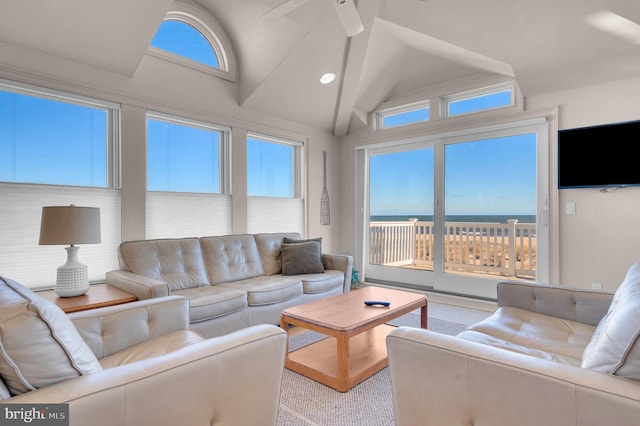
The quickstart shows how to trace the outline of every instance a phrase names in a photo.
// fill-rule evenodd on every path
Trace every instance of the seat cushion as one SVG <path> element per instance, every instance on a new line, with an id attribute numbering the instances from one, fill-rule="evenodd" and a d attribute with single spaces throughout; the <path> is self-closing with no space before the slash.
<path id="1" fill-rule="evenodd" d="M 302 281 L 297 277 L 284 277 L 281 275 L 275 275 L 271 276 L 262 276 L 250 279 L 220 284 L 216 286 L 243 291 L 247 293 L 247 301 L 249 306 L 267 305 L 282 302 L 303 294 Z"/>
<path id="2" fill-rule="evenodd" d="M 119 253 L 121 268 L 139 275 L 163 281 L 167 283 L 170 291 L 209 285 L 199 240 L 195 238 L 184 238 L 182 239 L 162 239 L 124 242 L 119 247 Z"/>
<path id="3" fill-rule="evenodd" d="M 83 340 L 72 322 L 59 307 L 12 280 L 0 276 L 0 375 L 13 396 L 75 377 L 101 371 L 101 366 L 93 353 Z"/>
<path id="4" fill-rule="evenodd" d="M 596 329 L 591 325 L 553 317 L 522 309 L 508 306 L 502 306 L 488 318 L 470 327 L 458 335 L 460 338 L 552 361 L 570 365 L 579 366 L 582 359 L 582 354 Z"/>
<path id="5" fill-rule="evenodd" d="M 636 262 L 629 270 L 624 280 L 616 291 L 609 309 L 598 325 L 591 341 L 585 349 L 581 366 L 610 374 L 613 374 L 640 382 L 640 262 Z"/>
<path id="6" fill-rule="evenodd" d="M 190 322 L 195 322 L 220 317 L 247 308 L 247 293 L 236 289 L 217 286 L 205 286 L 190 289 L 186 289 L 172 292 L 171 294 L 176 295 L 183 296 L 189 299 L 189 310 Z"/>
<path id="7" fill-rule="evenodd" d="M 343 286 L 344 275 L 342 271 L 334 270 L 326 270 L 322 273 L 312 274 L 305 274 L 294 276 L 289 276 L 292 278 L 298 278 L 302 281 L 303 291 L 306 294 L 312 294 L 323 293 L 338 288 L 342 288 Z"/>
<path id="8" fill-rule="evenodd" d="M 141 360 L 168 354 L 189 345 L 203 341 L 205 339 L 199 334 L 190 330 L 180 330 L 162 335 L 133 346 L 109 356 L 102 358 L 100 363 L 104 369 L 111 368 Z"/>

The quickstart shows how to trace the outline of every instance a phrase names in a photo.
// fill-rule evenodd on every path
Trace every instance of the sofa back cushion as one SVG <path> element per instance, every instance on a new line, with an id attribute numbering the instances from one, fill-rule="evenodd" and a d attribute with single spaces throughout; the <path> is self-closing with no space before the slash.
<path id="1" fill-rule="evenodd" d="M 17 395 L 81 375 L 101 371 L 101 366 L 93 353 L 83 340 L 72 322 L 59 307 L 12 280 L 0 276 L 0 375 L 12 395 Z"/>
<path id="2" fill-rule="evenodd" d="M 185 238 L 181 239 L 164 239 L 133 241 L 121 243 L 119 250 L 121 268 L 139 275 L 163 281 L 168 284 L 170 291 L 175 291 L 209 285 L 200 243 L 197 238 Z"/>
<path id="3" fill-rule="evenodd" d="M 599 323 L 590 342 L 584 350 L 581 366 L 603 372 L 620 376 L 640 382 L 640 262 L 636 262 L 631 266 L 624 280 L 617 290 L 607 313 Z"/>
<path id="4" fill-rule="evenodd" d="M 265 275 L 262 263 L 255 240 L 253 235 L 229 235 L 225 236 L 214 236 L 200 238 L 207 270 L 211 284 L 214 285 L 219 283 L 228 282 L 251 278 L 258 276 Z"/>
<path id="5" fill-rule="evenodd" d="M 260 233 L 255 235 L 255 239 L 260 255 L 264 269 L 266 275 L 282 274 L 281 246 L 286 238 L 298 240 L 302 238 L 299 233 Z"/>

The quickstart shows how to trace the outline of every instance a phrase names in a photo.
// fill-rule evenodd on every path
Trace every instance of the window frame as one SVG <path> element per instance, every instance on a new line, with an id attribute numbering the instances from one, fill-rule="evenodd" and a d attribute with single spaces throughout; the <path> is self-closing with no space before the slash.
<path id="1" fill-rule="evenodd" d="M 161 191 L 148 189 L 148 181 L 145 190 L 148 192 L 158 192 L 183 193 L 201 194 L 214 195 L 218 194 L 222 195 L 231 193 L 230 168 L 230 150 L 231 128 L 198 120 L 186 118 L 154 111 L 148 110 L 145 115 L 145 130 L 146 134 L 145 141 L 146 146 L 148 146 L 148 122 L 150 119 L 176 125 L 191 127 L 203 130 L 220 132 L 219 161 L 219 172 L 220 192 L 200 192 L 178 191 Z M 146 159 L 146 177 L 148 180 L 148 175 L 149 161 L 147 152 Z"/>
<path id="2" fill-rule="evenodd" d="M 26 96 L 79 106 L 83 107 L 101 109 L 106 112 L 106 177 L 105 186 L 70 185 L 58 183 L 39 183 L 16 181 L 9 181 L 6 183 L 34 184 L 41 185 L 72 186 L 92 188 L 120 188 L 120 175 L 119 138 L 120 114 L 121 106 L 117 103 L 55 90 L 46 88 L 8 80 L 0 79 L 0 89 L 4 91 Z"/>
<path id="3" fill-rule="evenodd" d="M 515 106 L 516 100 L 515 85 L 513 81 L 483 87 L 475 89 L 441 97 L 443 118 L 452 118 L 464 116 L 507 108 Z M 508 105 L 504 105 L 477 110 L 458 114 L 450 115 L 449 108 L 452 103 L 500 93 L 510 91 L 510 101 Z"/>
<path id="4" fill-rule="evenodd" d="M 298 141 L 276 137 L 254 132 L 247 132 L 246 142 L 248 145 L 249 139 L 254 139 L 265 142 L 289 146 L 293 148 L 292 169 L 292 193 L 291 197 L 282 197 L 255 195 L 247 195 L 250 197 L 289 198 L 287 199 L 303 198 L 302 165 L 302 160 L 304 143 Z M 248 182 L 248 164 L 247 166 L 247 184 Z M 247 149 L 247 157 L 248 155 L 248 147 Z"/>
<path id="5" fill-rule="evenodd" d="M 420 100 L 422 101 L 413 102 L 397 106 L 375 110 L 375 127 L 377 130 L 392 129 L 417 124 L 431 122 L 431 111 L 430 100 Z M 425 120 L 416 121 L 392 126 L 384 126 L 384 118 L 391 116 L 420 110 L 422 109 L 427 109 L 429 117 Z"/>
<path id="6" fill-rule="evenodd" d="M 171 52 L 149 45 L 146 52 L 155 57 L 198 71 L 234 82 L 237 76 L 237 69 L 235 56 L 230 39 L 219 22 L 207 12 L 194 5 L 177 1 L 173 6 L 173 9 L 167 12 L 163 20 L 174 20 L 189 25 L 199 32 L 209 43 L 218 60 L 219 69 Z"/>

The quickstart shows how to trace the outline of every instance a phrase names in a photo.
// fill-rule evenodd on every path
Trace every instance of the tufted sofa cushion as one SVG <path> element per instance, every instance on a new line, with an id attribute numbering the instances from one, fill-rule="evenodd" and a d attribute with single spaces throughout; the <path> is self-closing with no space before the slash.
<path id="1" fill-rule="evenodd" d="M 163 239 L 125 242 L 120 245 L 120 259 L 123 269 L 145 277 L 165 281 L 168 285 L 170 291 L 174 291 L 203 286 L 209 284 L 203 259 L 199 240 L 195 238 L 185 238 L 181 239 Z"/>
<path id="2" fill-rule="evenodd" d="M 281 252 L 281 245 L 283 244 L 285 237 L 288 238 L 297 240 L 301 239 L 300 233 L 261 233 L 255 234 L 255 238 L 264 269 L 265 275 L 273 275 L 282 273 Z"/>
<path id="3" fill-rule="evenodd" d="M 582 360 L 582 367 L 620 376 L 640 382 L 640 262 L 636 262 L 629 270 L 622 284 L 618 287 L 608 311 L 598 325 L 590 342 L 585 349 Z"/>
<path id="4" fill-rule="evenodd" d="M 71 321 L 60 308 L 12 280 L 0 277 L 0 375 L 12 395 L 17 395 L 81 375 L 101 371 L 102 367 L 91 350 L 86 344 Z"/>
<path id="5" fill-rule="evenodd" d="M 254 237 L 251 235 L 228 235 L 224 236 L 214 236 L 200 238 L 204 255 L 204 259 L 211 283 L 213 285 L 223 282 L 231 282 L 255 277 L 264 275 L 264 271 Z"/>

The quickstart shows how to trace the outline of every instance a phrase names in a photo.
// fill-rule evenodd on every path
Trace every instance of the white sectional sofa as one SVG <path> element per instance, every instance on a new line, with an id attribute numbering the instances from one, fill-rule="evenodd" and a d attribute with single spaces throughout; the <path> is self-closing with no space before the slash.
<path id="1" fill-rule="evenodd" d="M 107 283 L 136 295 L 139 300 L 174 295 L 186 297 L 190 304 L 190 328 L 207 337 L 215 337 L 256 324 L 278 324 L 281 311 L 288 307 L 348 292 L 351 285 L 352 256 L 321 254 L 321 239 L 302 240 L 299 233 L 262 233 L 191 238 L 146 240 L 123 242 L 119 247 L 120 269 L 106 273 Z"/>
<path id="2" fill-rule="evenodd" d="M 455 337 L 403 326 L 391 331 L 387 339 L 396 425 L 420 425 L 565 426 L 599 426 L 603 425 L 632 426 L 640 424 L 640 262 L 636 262 L 630 269 L 615 294 L 534 283 L 504 281 L 498 284 L 498 309 L 492 316 L 470 327 Z"/>

